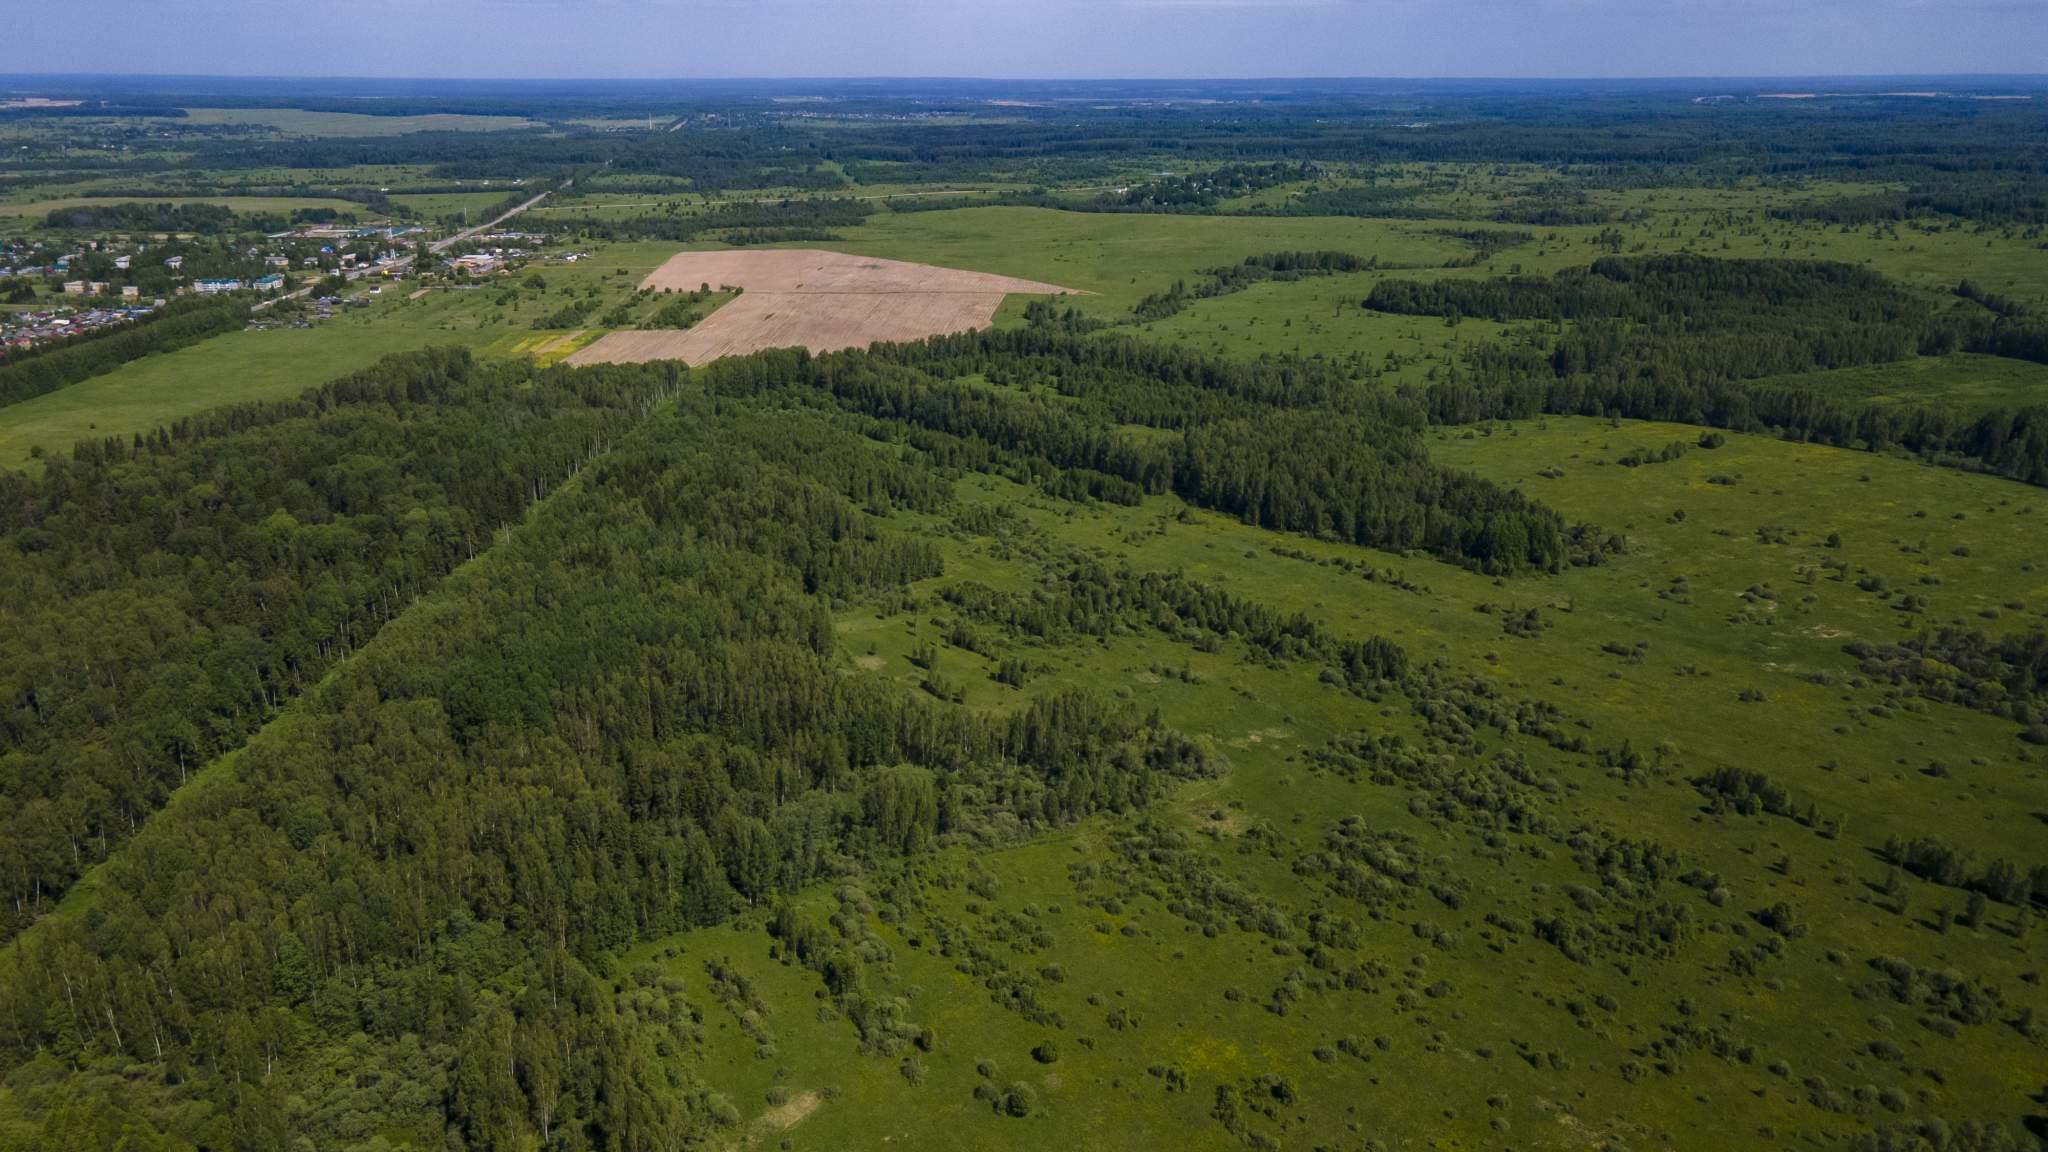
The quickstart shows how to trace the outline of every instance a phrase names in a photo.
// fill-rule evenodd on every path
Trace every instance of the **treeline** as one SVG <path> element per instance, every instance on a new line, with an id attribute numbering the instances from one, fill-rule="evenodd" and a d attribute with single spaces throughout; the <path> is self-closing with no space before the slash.
<path id="1" fill-rule="evenodd" d="M 1517 229 L 1485 228 L 1460 228 L 1443 230 L 1441 234 L 1463 241 L 1473 248 L 1473 254 L 1468 263 L 1473 265 L 1485 263 L 1500 252 L 1534 242 L 1537 238 L 1533 233 Z"/>
<path id="2" fill-rule="evenodd" d="M 0 408 L 83 381 L 150 354 L 172 351 L 241 328 L 249 317 L 248 301 L 227 296 L 174 300 L 139 320 L 108 326 L 0 359 Z"/>
<path id="3" fill-rule="evenodd" d="M 187 232 L 209 235 L 236 229 L 237 214 L 227 206 L 204 203 L 185 204 L 123 202 L 117 203 L 76 205 L 53 209 L 46 214 L 44 224 L 51 229 L 74 229 Z"/>
<path id="4" fill-rule="evenodd" d="M 1380 636 L 1360 641 L 1341 640 L 1301 613 L 1286 614 L 1173 573 L 1141 572 L 1078 561 L 1029 592 L 1001 592 L 977 581 L 964 581 L 942 588 L 939 597 L 958 608 L 966 622 L 947 636 L 950 643 L 975 651 L 983 650 L 973 626 L 984 625 L 1036 641 L 1056 643 L 1076 635 L 1104 638 L 1123 630 L 1151 629 L 1210 651 L 1220 647 L 1225 636 L 1241 641 L 1259 659 L 1276 662 L 1310 659 L 1326 664 L 1330 679 L 1359 691 L 1406 678 L 1410 667 L 1407 651 Z"/>
<path id="5" fill-rule="evenodd" d="M 396 357 L 292 401 L 220 410 L 144 436 L 80 442 L 71 459 L 50 459 L 42 475 L 0 473 L 0 836 L 0 938 L 10 937 L 48 910 L 78 876 L 110 855 L 182 782 L 246 736 L 489 540 L 491 534 L 633 423 L 667 379 L 658 375 L 597 373 L 531 379 L 522 368 L 484 369 L 458 349 Z"/>
<path id="6" fill-rule="evenodd" d="M 1311 411 L 1286 411 L 1263 419 L 1221 422 L 1188 431 L 1175 458 L 1175 491 L 1193 504 L 1222 511 L 1263 528 L 1331 538 L 1394 551 L 1417 549 L 1494 574 L 1558 571 L 1570 561 L 1563 517 L 1518 492 L 1430 465 L 1416 440 L 1390 436 L 1366 421 L 1333 418 Z"/>
<path id="7" fill-rule="evenodd" d="M 2036 225 L 2048 222 L 2048 181 L 2036 176 L 2018 179 L 1979 179 L 1955 178 L 1917 183 L 1909 189 L 1860 193 L 1773 209 L 1771 215 L 1780 219 L 1850 225 L 1905 222 L 1932 217 L 1947 217 L 1997 225 Z"/>
<path id="8" fill-rule="evenodd" d="M 1161 176 L 1105 193 L 1078 206 L 1083 210 L 1131 212 L 1205 212 L 1215 209 L 1221 201 L 1245 196 L 1282 184 L 1314 179 L 1321 173 L 1318 165 L 1303 162 L 1229 163 L 1207 171 Z"/>
<path id="9" fill-rule="evenodd" d="M 1958 849 L 1934 837 L 1919 837 L 1907 840 L 1889 836 L 1881 854 L 1892 865 L 1932 883 L 1969 890 L 2009 905 L 2048 904 L 2048 865 L 2026 866 L 2000 856 L 1979 867 L 1975 853 L 1967 849 Z"/>
<path id="10" fill-rule="evenodd" d="M 1427 197 L 1456 190 L 1451 181 L 1435 180 L 1414 185 L 1370 182 L 1311 187 L 1298 194 L 1249 205 L 1225 205 L 1223 201 L 1278 184 L 1318 178 L 1320 168 L 1307 162 L 1258 166 L 1276 173 L 1270 182 L 1234 183 L 1222 170 L 1141 184 L 1086 197 L 1057 194 L 1042 188 L 999 191 L 990 195 L 896 198 L 888 201 L 891 212 L 908 213 L 991 206 L 1047 208 L 1065 211 L 1107 213 L 1129 212 L 1295 218 L 1326 217 L 1433 219 L 1464 214 L 1423 200 Z M 1480 217 L 1497 223 L 1551 227 L 1608 223 L 1615 214 L 1580 201 L 1533 197 L 1482 213 Z"/>
<path id="11" fill-rule="evenodd" d="M 1552 277 L 1381 281 L 1363 303 L 1383 312 L 1541 324 L 1518 338 L 1475 345 L 1451 377 L 1430 384 L 1426 401 L 1432 421 L 1450 423 L 1551 414 L 1608 415 L 1746 429 L 1769 429 L 1813 441 L 1880 451 L 1898 447 L 1950 464 L 1977 468 L 2035 484 L 2048 484 L 2048 409 L 2032 407 L 1966 417 L 1941 404 L 1864 405 L 1793 384 L 1758 383 L 1761 379 L 1967 350 L 2041 361 L 2048 352 L 2048 325 L 2026 313 L 2000 314 L 1991 307 L 1939 310 L 1874 273 L 1850 265 L 1804 261 L 1725 260 L 1685 255 L 1607 259 Z"/>
<path id="12" fill-rule="evenodd" d="M 1058 195 L 1044 188 L 1002 190 L 989 195 L 892 198 L 888 203 L 892 212 L 909 213 L 987 206 L 1032 207 L 1081 212 L 1216 215 L 1271 215 L 1266 207 L 1223 208 L 1221 201 L 1244 196 L 1281 184 L 1318 178 L 1321 168 L 1307 161 L 1227 164 L 1205 171 L 1164 175 L 1086 196 Z M 877 183 L 894 180 L 892 171 L 870 171 L 867 178 Z M 968 170 L 960 179 L 985 178 L 986 174 Z M 850 164 L 850 174 L 867 167 Z"/>
<path id="13" fill-rule="evenodd" d="M 1420 440 L 1423 412 L 1409 401 L 1360 389 L 1329 366 L 1303 361 L 1243 364 L 1138 342 L 1093 339 L 1044 325 L 1020 331 L 970 333 L 862 352 L 812 357 L 788 351 L 714 363 L 705 372 L 712 389 L 748 397 L 776 391 L 828 394 L 840 408 L 907 428 L 911 443 L 949 466 L 999 471 L 1025 482 L 1054 481 L 1068 471 L 1114 479 L 1134 496 L 1169 492 L 1259 525 L 1394 550 L 1415 549 L 1494 574 L 1555 570 L 1575 559 L 1595 559 L 1601 548 L 1575 549 L 1559 515 L 1515 492 L 1431 464 Z M 1123 423 L 1181 430 L 1179 442 L 1136 438 L 1116 428 Z M 982 387 L 962 380 L 977 374 L 1001 387 Z M 1054 390 L 1069 403 L 1032 395 L 1041 388 Z"/>
<path id="14" fill-rule="evenodd" d="M 1264 281 L 1293 281 L 1304 277 L 1369 270 L 1378 266 L 1377 257 L 1360 257 L 1344 252 L 1321 250 L 1278 252 L 1254 255 L 1237 265 L 1227 265 L 1205 270 L 1203 274 L 1210 279 L 1189 290 L 1183 281 L 1176 281 L 1166 292 L 1150 294 L 1134 306 L 1134 320 L 1148 322 L 1166 318 L 1179 312 L 1194 300 L 1206 299 L 1237 292 Z"/>
<path id="15" fill-rule="evenodd" d="M 121 202 L 72 205 L 47 212 L 44 223 L 49 229 L 157 233 L 189 233 L 209 236 L 244 232 L 277 231 L 292 224 L 329 222 L 338 214 L 331 208 L 307 207 L 289 213 L 240 213 L 224 205 L 196 202 Z M 374 191 L 371 197 L 360 197 L 372 210 L 396 213 L 397 205 Z M 296 195 L 307 195 L 302 189 Z"/>
<path id="16" fill-rule="evenodd" d="M 710 309 L 699 310 L 699 305 L 718 296 L 730 294 L 732 290 L 724 289 L 713 291 L 707 283 L 686 293 L 664 294 L 662 306 L 638 326 L 643 329 L 688 329 L 702 318 L 704 313 L 715 309 L 719 303 L 713 303 Z"/>
<path id="17" fill-rule="evenodd" d="M 616 218 L 567 214 L 549 220 L 551 229 L 610 240 L 653 239 L 682 242 L 705 238 L 714 233 L 763 237 L 752 242 L 770 242 L 777 233 L 798 232 L 813 235 L 835 228 L 856 226 L 875 210 L 869 203 L 844 198 L 726 203 L 698 213 L 670 215 L 640 215 Z"/>
<path id="18" fill-rule="evenodd" d="M 1464 214 L 1420 201 L 1425 197 L 1455 190 L 1447 181 L 1432 181 L 1420 184 L 1358 184 L 1306 191 L 1303 195 L 1243 210 L 1243 214 L 1297 217 L 1314 216 L 1427 219 Z M 1480 215 L 1496 223 L 1556 227 L 1608 223 L 1615 215 L 1590 203 L 1582 195 L 1571 198 L 1542 196 L 1518 200 Z"/>
<path id="19" fill-rule="evenodd" d="M 788 227 L 744 228 L 726 232 L 716 238 L 730 245 L 743 246 L 809 241 L 814 242 L 838 241 L 844 238 L 840 234 L 823 228 L 792 226 Z"/>
<path id="20" fill-rule="evenodd" d="M 147 823 L 99 873 L 92 915 L 52 917 L 0 955 L 0 1074 L 36 1060 L 70 1067 L 61 1103 L 82 1099 L 171 1147 L 274 1149 L 301 1137 L 324 1146 L 393 1135 L 446 1147 L 672 1148 L 705 1141 L 738 1113 L 687 1078 L 694 1033 L 677 1003 L 606 995 L 607 950 L 723 917 L 871 857 L 916 851 L 945 839 L 1003 837 L 1145 803 L 1167 779 L 1210 771 L 1206 752 L 1116 703 L 1074 690 L 1042 697 L 1004 717 L 981 717 L 837 671 L 831 599 L 881 593 L 937 571 L 930 544 L 889 530 L 886 508 L 937 509 L 951 489 L 927 459 L 874 452 L 853 418 L 687 392 L 561 489 L 472 566 L 409 608 L 191 798 Z M 669 369 L 648 365 L 541 377 L 647 396 L 664 388 Z M 46 1134 L 86 1123 L 55 1106 L 43 1113 Z M 842 1003 L 859 995 L 858 967 L 839 971 Z M 152 1073 L 116 1087 L 116 1074 L 138 1064 Z"/>
<path id="21" fill-rule="evenodd" d="M 1485 279 L 1443 278 L 1430 281 L 1387 280 L 1375 285 L 1364 305 L 1378 311 L 1459 318 L 1476 317 L 1498 322 L 1624 320 L 1647 326 L 1668 322 L 1694 331 L 1752 327 L 1763 313 L 1792 317 L 1803 329 L 1925 323 L 1930 310 L 1910 294 L 1878 274 L 1853 265 L 1820 261 L 1721 259 L 1689 255 L 1606 258 L 1552 277 L 1522 276 Z"/>
<path id="22" fill-rule="evenodd" d="M 1918 695 L 1972 707 L 2011 719 L 2025 727 L 2029 742 L 2048 745 L 2048 634 L 2040 630 L 1994 638 L 1974 629 L 1946 626 L 1886 645 L 1854 640 L 1844 650 L 1859 660 L 1862 672 L 1895 684 L 1911 684 Z"/>

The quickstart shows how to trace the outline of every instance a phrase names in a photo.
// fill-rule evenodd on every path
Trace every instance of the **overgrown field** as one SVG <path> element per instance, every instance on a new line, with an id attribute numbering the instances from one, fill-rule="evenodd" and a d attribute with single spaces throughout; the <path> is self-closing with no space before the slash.
<path id="1" fill-rule="evenodd" d="M 203 224 L 195 251 L 261 262 L 264 219 L 417 222 L 428 239 L 545 189 L 512 238 L 416 248 L 405 280 L 323 281 L 348 303 L 253 313 L 251 326 L 93 371 L 35 352 L 0 433 L 0 1151 L 669 1152 L 678 1149 L 1817 1149 L 1823 1152 L 2031 1152 L 2048 1136 L 2048 275 L 2048 167 L 2027 102 L 1695 102 L 1674 88 L 1610 94 L 1219 90 L 1215 105 L 1111 86 L 998 106 L 939 81 L 785 102 L 741 87 L 659 102 L 645 91 L 277 101 L 166 82 L 66 116 L 1 115 L 0 230 L 28 278 L 20 315 L 121 250 L 166 277 L 150 221 Z M 806 299 L 847 287 L 792 259 L 788 282 L 642 281 L 680 251 L 811 248 L 1063 286 L 1078 296 L 1008 296 L 988 330 L 823 354 L 773 348 L 706 363 L 580 364 L 606 335 L 664 345 L 734 304 L 795 329 Z M 481 244 L 520 249 L 510 272 L 475 275 L 440 258 Z M 175 193 L 226 207 L 154 210 Z"/>
<path id="2" fill-rule="evenodd" d="M 1546 581 L 1513 582 L 1288 538 L 1162 501 L 1080 509 L 996 480 L 963 481 L 957 521 L 935 524 L 949 576 L 917 585 L 895 612 L 847 612 L 838 624 L 851 674 L 958 686 L 970 706 L 1011 710 L 1028 694 L 994 679 L 1012 661 L 1038 668 L 1028 683 L 1089 686 L 1212 740 L 1229 769 L 1142 820 L 1098 820 L 1051 840 L 848 879 L 797 902 L 832 923 L 936 1044 L 893 1050 L 819 1004 L 820 979 L 793 964 L 767 915 L 654 943 L 629 956 L 626 997 L 649 970 L 705 991 L 709 1065 L 762 1132 L 808 1147 L 915 1137 L 906 1118 L 940 1115 L 965 1147 L 1181 1143 L 1226 1149 L 1261 1133 L 1287 1146 L 1406 1144 L 1723 1147 L 1861 1127 L 1868 1119 L 2023 1088 L 2041 1050 L 2009 1028 L 1967 1032 L 1896 997 L 1881 965 L 1914 953 L 2038 1002 L 2031 914 L 2011 908 L 1964 928 L 1967 894 L 1925 885 L 1887 863 L 1886 841 L 1933 837 L 1988 857 L 2034 854 L 2048 778 L 2010 722 L 1901 695 L 1845 649 L 1859 640 L 1882 647 L 1931 624 L 2035 631 L 2048 610 L 2029 498 L 2001 483 L 1740 435 L 1667 464 L 1627 469 L 1620 456 L 1698 437 L 1686 427 L 1555 419 L 1445 439 L 1432 453 L 1627 533 L 1626 555 Z M 1043 597 L 1075 557 L 1193 580 L 1348 635 L 1380 634 L 1477 677 L 1498 724 L 1473 750 L 1419 774 L 1337 751 L 1364 732 L 1397 734 L 1425 758 L 1437 745 L 1415 699 L 1362 700 L 1301 667 L 1144 626 L 1058 644 L 977 626 L 947 598 L 964 581 Z M 1778 812 L 1722 794 L 1720 778 L 1769 779 Z M 1353 828 L 1375 846 L 1356 876 L 1330 877 Z M 1590 751 L 1563 755 L 1523 721 L 1547 719 Z M 1029 1116 L 1007 1116 L 1013 1085 L 1024 1084 Z"/>

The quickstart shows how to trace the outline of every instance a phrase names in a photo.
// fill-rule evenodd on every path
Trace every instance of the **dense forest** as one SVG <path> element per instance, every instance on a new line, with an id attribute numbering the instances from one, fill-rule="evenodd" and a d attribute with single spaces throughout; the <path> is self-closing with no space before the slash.
<path id="1" fill-rule="evenodd" d="M 355 1140 L 374 1127 L 446 1132 L 453 1147 L 502 1147 L 524 1132 L 578 1147 L 667 1148 L 717 1122 L 715 1106 L 660 1054 L 676 1041 L 676 1019 L 621 1012 L 592 991 L 604 948 L 725 915 L 831 873 L 845 855 L 897 854 L 941 838 L 1000 837 L 1145 804 L 1164 780 L 1206 771 L 1201 748 L 1105 699 L 1054 693 L 1008 719 L 981 719 L 830 672 L 829 599 L 893 588 L 935 572 L 930 550 L 881 527 L 876 511 L 944 501 L 926 466 L 874 452 L 841 414 L 772 411 L 693 388 L 591 465 L 568 475 L 608 424 L 550 419 L 544 406 L 525 423 L 563 490 L 473 566 L 434 590 L 429 579 L 367 588 L 377 609 L 420 598 L 369 641 L 367 623 L 337 641 L 364 647 L 100 868 L 85 908 L 60 912 L 0 961 L 0 1059 L 16 1074 L 24 1061 L 152 1061 L 169 1072 L 159 1097 L 99 1096 L 92 1113 L 52 1112 L 45 1133 L 125 1132 L 144 1147 L 276 1148 L 292 1128 Z M 137 465 L 294 439 L 312 448 L 326 421 L 375 423 L 403 403 L 426 425 L 511 402 L 504 376 L 476 380 L 459 360 L 394 362 L 216 439 L 138 449 Z M 531 404 L 639 404 L 674 385 L 673 370 L 653 366 L 547 377 Z M 542 484 L 494 466 L 480 475 L 507 515 Z M 445 532 L 421 568 L 465 554 L 473 538 Z M 243 667 L 242 712 L 262 713 L 260 672 Z M 149 1132 L 175 1114 L 202 1118 L 164 1143 Z M 45 483 L 87 485 L 106 464 L 93 461 Z M 388 1077 L 405 1085 L 403 1097 L 366 1096 L 362 1085 Z M 392 460 L 435 458 L 445 449 L 422 444 Z M 267 561 L 291 554 L 274 538 L 256 545 Z M 495 465 L 510 445 L 478 443 Z"/>
<path id="2" fill-rule="evenodd" d="M 1745 429 L 1768 428 L 1824 443 L 1884 450 L 1894 446 L 2039 485 L 2048 483 L 2048 411 L 2033 406 L 1970 417 L 1945 404 L 1857 406 L 1796 385 L 1750 386 L 1749 381 L 1963 350 L 2042 362 L 2048 322 L 2022 311 L 2000 312 L 1963 292 L 1957 305 L 1944 310 L 1867 270 L 1841 264 L 1669 256 L 1609 258 L 1559 276 L 1380 281 L 1362 304 L 1389 313 L 1536 323 L 1519 339 L 1474 345 L 1458 377 L 1429 387 L 1430 418 L 1446 423 L 1552 414 L 1619 415 Z"/>
<path id="3" fill-rule="evenodd" d="M 1063 473 L 1113 501 L 1168 491 L 1257 525 L 1399 550 L 1418 550 L 1497 574 L 1556 570 L 1576 558 L 1560 516 L 1520 495 L 1430 464 L 1420 444 L 1421 408 L 1400 398 L 1366 394 L 1332 367 L 1301 362 L 1270 365 L 1227 362 L 1131 340 L 1103 340 L 1063 332 L 1042 312 L 1041 323 L 1022 331 L 976 333 L 878 349 L 872 356 L 815 358 L 768 353 L 710 367 L 712 388 L 751 395 L 794 384 L 824 389 L 850 412 L 905 423 L 944 461 L 1032 480 Z M 1181 431 L 1179 443 L 1142 440 L 1112 429 L 1122 423 Z M 982 388 L 956 379 L 975 372 L 1016 388 Z M 1033 398 L 1038 387 L 1054 389 L 1062 403 Z"/>
<path id="4" fill-rule="evenodd" d="M 712 1115 L 650 1056 L 663 1032 L 576 992 L 607 948 L 719 917 L 830 873 L 837 856 L 905 852 L 936 840 L 1004 836 L 1147 803 L 1163 779 L 1206 772 L 1201 748 L 1106 700 L 1054 693 L 1008 720 L 987 720 L 833 675 L 826 606 L 939 574 L 935 552 L 882 526 L 892 509 L 936 511 L 951 500 L 937 466 L 989 469 L 1050 485 L 1080 473 L 1188 499 L 1274 528 L 1431 552 L 1505 574 L 1567 563 L 1562 521 L 1538 504 L 1428 463 L 1415 410 L 1362 400 L 1339 421 L 1298 408 L 1338 397 L 1344 382 L 1302 366 L 1255 368 L 1061 331 L 1047 309 L 1030 328 L 822 358 L 782 352 L 717 364 L 637 431 L 645 412 L 680 386 L 673 365 L 545 373 L 438 352 L 398 358 L 287 403 L 232 408 L 130 441 L 88 442 L 35 478 L 8 478 L 6 540 L 10 934 L 45 918 L 0 974 L 0 1027 L 10 1059 L 160 1060 L 212 1103 L 208 1146 L 268 1147 L 288 1122 L 347 1125 L 347 1088 L 318 1088 L 324 1037 L 366 1032 L 374 1063 L 429 1086 L 406 1122 L 430 1125 L 445 1103 L 454 1139 L 494 1148 L 510 1130 L 574 1129 L 596 1147 L 661 1147 Z M 1250 634 L 1275 655 L 1317 654 L 1359 684 L 1403 675 L 1407 658 L 1386 644 L 1355 647 L 1170 584 L 1133 590 L 1199 626 Z M 248 1080 L 249 1060 L 304 1067 L 316 1117 L 290 1115 L 279 1079 Z M 1089 412 L 1181 429 L 1180 441 L 1149 447 L 1082 419 Z M 969 363 L 1012 384 L 999 390 L 946 382 Z M 492 532 L 559 487 L 534 518 L 491 547 Z M 900 460 L 864 445 L 879 434 L 915 450 Z M 60 905 L 66 887 L 91 870 L 91 892 Z M 192 800 L 146 821 L 182 783 Z M 1039 381 L 1083 405 L 1042 403 Z"/>
<path id="5" fill-rule="evenodd" d="M 946 564 L 904 518 L 962 517 L 954 481 L 963 470 L 1002 474 L 1070 500 L 1104 499 L 1067 478 L 1093 474 L 1282 531 L 1424 552 L 1524 581 L 1620 547 L 1522 497 L 1430 463 L 1417 403 L 1355 394 L 1341 376 L 1304 362 L 1252 366 L 1066 330 L 1048 305 L 1025 327 L 824 356 L 770 352 L 686 374 L 670 364 L 573 370 L 479 365 L 457 351 L 401 357 L 285 404 L 236 408 L 132 442 L 91 443 L 8 493 L 10 652 L 14 809 L 43 815 L 8 833 L 45 904 L 88 867 L 91 877 L 0 955 L 0 1069 L 40 1104 L 37 1145 L 247 1149 L 399 1138 L 450 1147 L 668 1148 L 732 1135 L 736 1109 L 680 1059 L 703 1042 L 679 989 L 640 979 L 628 998 L 613 957 L 636 942 L 766 909 L 774 936 L 872 1051 L 923 1052 L 932 1034 L 865 973 L 889 966 L 844 920 L 827 927 L 789 903 L 809 886 L 949 845 L 1008 846 L 1100 813 L 1142 815 L 1174 784 L 1219 772 L 1218 750 L 1103 692 L 1033 685 L 1029 662 L 1005 661 L 993 675 L 1026 695 L 1004 714 L 958 707 L 935 671 L 920 691 L 845 672 L 835 610 L 897 603 Z M 1496 921 L 1577 963 L 1662 956 L 1694 930 L 1668 893 L 1683 858 L 1556 815 L 1557 783 L 1493 740 L 1511 735 L 1633 774 L 1641 754 L 1597 745 L 1562 712 L 1370 635 L 1347 635 L 1203 582 L 1076 559 L 1034 592 L 954 581 L 939 599 L 959 615 L 946 643 L 970 651 L 992 634 L 1045 644 L 1147 631 L 1276 667 L 1300 663 L 1362 700 L 1407 699 L 1427 738 L 1345 736 L 1307 758 L 1317 772 L 1413 790 L 1412 809 L 1443 828 L 1548 845 L 1604 881 L 1603 915 Z M 1293 867 L 1317 889 L 1384 913 L 1464 897 L 1441 863 L 1410 867 L 1413 845 L 1347 820 Z M 1338 963 L 1342 925 L 1293 923 L 1254 896 L 1208 889 L 1174 906 L 1210 935 L 1236 930 Z M 1888 847 L 1900 869 L 2013 906 L 2039 899 L 2044 869 L 2028 861 L 1958 862 L 1937 842 Z M 2008 681 L 2037 673 L 2041 650 L 1942 637 L 1944 658 Z M 1798 813 L 1769 775 L 1719 773 L 1698 786 L 1729 811 Z M 1193 884 L 1200 869 L 1155 823 L 1131 825 L 1133 859 L 1169 885 Z M 1963 1023 L 1994 1021 L 1986 990 L 1964 982 Z M 1147 444 L 1101 431 L 1113 421 L 1178 433 Z M 1760 913 L 1781 941 L 1796 930 L 1784 908 Z M 1014 1086 L 995 1098 L 1010 1116 L 1032 1107 Z"/>
<path id="6" fill-rule="evenodd" d="M 70 459 L 50 459 L 41 475 L 0 474 L 0 598 L 7 624 L 0 634 L 2 814 L 0 934 L 11 936 L 51 908 L 75 879 L 112 852 L 195 771 L 234 747 L 447 573 L 634 421 L 671 380 L 647 372 L 616 380 L 595 373 L 531 388 L 458 352 L 421 353 L 333 383 L 295 401 L 225 409 L 129 440 L 82 441 Z"/>

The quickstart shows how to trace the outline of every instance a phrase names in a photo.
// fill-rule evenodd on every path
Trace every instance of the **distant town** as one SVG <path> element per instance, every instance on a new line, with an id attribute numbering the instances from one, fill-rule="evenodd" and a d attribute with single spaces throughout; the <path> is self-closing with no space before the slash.
<path id="1" fill-rule="evenodd" d="M 356 282 L 407 277 L 459 285 L 514 271 L 548 245 L 547 234 L 521 231 L 480 232 L 442 241 L 438 252 L 426 228 L 403 223 L 311 223 L 266 235 L 260 245 L 187 232 L 118 233 L 88 240 L 15 239 L 0 251 L 0 304 L 13 306 L 0 310 L 0 358 L 150 316 L 175 297 L 246 294 L 257 312 L 251 327 L 303 326 L 350 305 L 366 304 L 381 288 L 350 293 Z M 280 298 L 307 301 L 305 309 L 271 309 Z M 557 257 L 573 263 L 578 254 Z"/>

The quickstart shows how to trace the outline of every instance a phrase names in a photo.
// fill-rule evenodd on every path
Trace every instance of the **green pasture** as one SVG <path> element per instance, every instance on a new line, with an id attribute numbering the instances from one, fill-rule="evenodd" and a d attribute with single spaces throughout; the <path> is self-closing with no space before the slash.
<path id="1" fill-rule="evenodd" d="M 876 215 L 857 228 L 843 230 L 844 241 L 818 245 L 845 251 L 1023 277 L 1096 294 L 1097 299 L 1076 302 L 1091 314 L 1120 319 L 1143 296 L 1166 289 L 1178 278 L 1193 283 L 1201 270 L 1264 252 L 1323 248 L 1381 257 L 1383 262 L 1436 264 L 1469 254 L 1466 246 L 1404 222 L 1324 218 L 1228 217 L 1064 212 L 1037 208 L 987 207 Z"/>
<path id="2" fill-rule="evenodd" d="M 488 218 L 489 210 L 505 202 L 509 196 L 507 192 L 480 191 L 451 193 L 394 193 L 390 198 L 396 203 L 401 204 L 424 216 L 434 219 L 468 219 L 478 223 Z"/>

